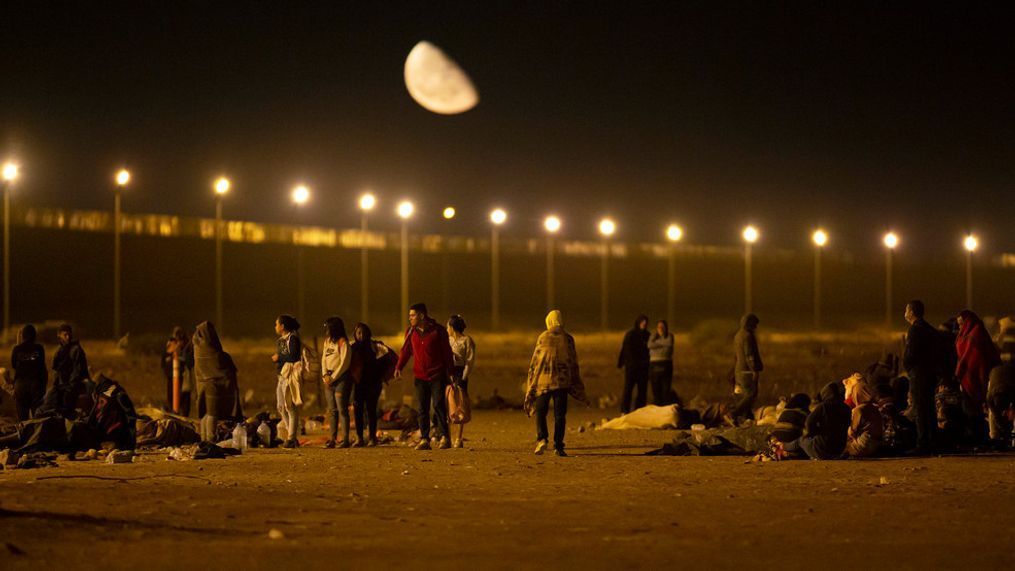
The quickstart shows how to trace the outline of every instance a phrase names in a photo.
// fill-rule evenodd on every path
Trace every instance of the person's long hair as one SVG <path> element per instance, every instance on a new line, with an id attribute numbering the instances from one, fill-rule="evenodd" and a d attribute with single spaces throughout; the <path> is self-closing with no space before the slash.
<path id="1" fill-rule="evenodd" d="M 285 332 L 297 332 L 300 328 L 300 324 L 298 320 L 291 315 L 287 314 L 282 314 L 277 317 L 277 321 L 281 324 Z"/>
<path id="2" fill-rule="evenodd" d="M 331 342 L 336 343 L 341 339 L 348 339 L 345 327 L 344 322 L 340 317 L 333 316 L 326 319 L 324 323 L 324 327 L 328 337 Z"/>
<path id="3" fill-rule="evenodd" d="M 657 325 L 661 324 L 663 327 L 664 332 L 663 335 L 665 337 L 669 337 L 670 334 L 667 321 L 665 320 L 658 320 Z"/>

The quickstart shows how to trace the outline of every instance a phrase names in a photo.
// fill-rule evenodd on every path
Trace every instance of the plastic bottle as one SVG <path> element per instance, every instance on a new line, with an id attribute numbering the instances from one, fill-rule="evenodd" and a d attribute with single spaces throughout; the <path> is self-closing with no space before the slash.
<path id="1" fill-rule="evenodd" d="M 271 445 L 271 431 L 270 426 L 264 420 L 262 422 L 257 429 L 256 433 L 261 447 L 265 448 L 269 448 Z"/>
<path id="2" fill-rule="evenodd" d="M 247 434 L 244 423 L 241 422 L 236 424 L 232 434 L 233 440 L 233 448 L 234 448 L 242 453 L 247 450 Z"/>

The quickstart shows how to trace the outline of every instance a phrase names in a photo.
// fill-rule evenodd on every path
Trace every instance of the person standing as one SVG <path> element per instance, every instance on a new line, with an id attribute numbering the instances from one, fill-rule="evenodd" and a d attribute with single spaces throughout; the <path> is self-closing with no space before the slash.
<path id="1" fill-rule="evenodd" d="M 371 328 L 364 323 L 357 323 L 354 330 L 354 341 L 350 347 L 351 361 L 350 371 L 355 385 L 353 398 L 355 422 L 357 434 L 357 446 L 374 447 L 378 445 L 377 433 L 378 411 L 378 403 L 383 387 L 384 382 L 390 378 L 391 369 L 395 359 L 392 351 L 382 342 L 373 340 Z M 364 429 L 368 431 L 365 439 Z"/>
<path id="2" fill-rule="evenodd" d="M 617 367 L 624 369 L 625 374 L 623 394 L 621 405 L 621 413 L 626 414 L 634 410 L 645 406 L 647 399 L 647 390 L 650 360 L 648 344 L 649 337 L 647 316 L 639 315 L 636 319 L 632 328 L 625 333 L 618 359 Z M 632 394 L 637 388 L 637 395 L 632 409 Z"/>
<path id="3" fill-rule="evenodd" d="M 34 410 L 42 404 L 45 395 L 48 378 L 44 347 L 36 342 L 37 333 L 34 325 L 26 324 L 19 334 L 19 343 L 13 348 L 11 358 L 11 366 L 14 373 L 14 398 L 18 420 L 23 422 L 32 418 Z"/>
<path id="4" fill-rule="evenodd" d="M 177 326 L 173 328 L 171 336 L 167 342 L 163 357 L 162 364 L 167 386 L 166 409 L 182 416 L 189 416 L 191 405 L 191 395 L 194 364 L 193 347 L 190 340 L 182 327 Z M 180 387 L 180 409 L 175 411 L 173 407 L 174 375 L 174 366 L 179 377 Z"/>
<path id="5" fill-rule="evenodd" d="M 73 337 L 73 330 L 71 324 L 65 323 L 59 326 L 57 335 L 59 344 L 59 348 L 53 359 L 52 366 L 54 373 L 52 386 L 48 389 L 38 410 L 37 415 L 55 413 L 70 421 L 76 418 L 77 401 L 86 389 L 85 383 L 91 379 L 86 355 L 78 340 Z"/>
<path id="6" fill-rule="evenodd" d="M 990 371 L 1001 363 L 1001 357 L 982 321 L 972 310 L 962 310 L 957 318 L 959 329 L 954 346 L 958 357 L 954 374 L 971 403 L 972 412 L 982 418 Z"/>
<path id="7" fill-rule="evenodd" d="M 294 366 L 302 361 L 302 343 L 299 335 L 300 323 L 292 315 L 282 314 L 275 320 L 275 332 L 279 336 L 276 342 L 276 352 L 270 357 L 276 366 L 278 381 L 276 393 L 278 411 L 282 419 L 281 425 L 285 427 L 287 435 L 283 448 L 295 448 L 299 446 L 300 422 L 300 411 L 302 404 L 300 381 L 300 371 Z"/>
<path id="8" fill-rule="evenodd" d="M 534 454 L 541 455 L 546 450 L 549 436 L 547 422 L 550 401 L 553 400 L 554 416 L 554 448 L 557 456 L 566 457 L 564 438 L 566 425 L 567 403 L 569 396 L 588 405 L 589 403 L 581 376 L 574 338 L 564 330 L 562 316 L 560 310 L 552 310 L 546 317 L 546 330 L 538 337 L 528 370 L 526 392 L 522 406 L 530 417 L 534 414 L 536 418 L 537 442 Z"/>
<path id="9" fill-rule="evenodd" d="M 415 394 L 419 407 L 419 419 L 421 439 L 415 450 L 430 450 L 430 416 L 434 415 L 441 438 L 439 444 L 440 449 L 449 449 L 450 445 L 445 390 L 448 384 L 454 362 L 447 331 L 428 315 L 427 306 L 421 302 L 409 307 L 409 326 L 406 331 L 395 371 L 395 377 L 399 378 L 409 359 L 413 359 L 413 367 Z"/>
<path id="10" fill-rule="evenodd" d="M 649 338 L 648 343 L 650 358 L 649 376 L 655 404 L 661 406 L 670 404 L 675 394 L 672 388 L 672 382 L 674 366 L 673 358 L 674 348 L 674 337 L 668 329 L 668 323 L 664 320 L 658 320 L 656 330 Z"/>
<path id="11" fill-rule="evenodd" d="M 735 363 L 734 368 L 734 404 L 731 415 L 738 424 L 744 419 L 753 418 L 753 408 L 758 392 L 760 374 L 764 368 L 757 340 L 756 333 L 760 320 L 755 314 L 750 313 L 743 316 L 741 320 L 741 326 L 734 338 Z"/>
<path id="12" fill-rule="evenodd" d="M 230 355 L 224 351 L 220 339 L 212 322 L 206 321 L 198 325 L 193 337 L 194 371 L 198 390 L 197 403 L 201 440 L 215 442 L 217 421 L 221 418 L 235 418 L 239 408 L 238 393 L 237 369 Z"/>
<path id="13" fill-rule="evenodd" d="M 465 334 L 466 322 L 462 316 L 455 314 L 448 320 L 447 328 L 454 361 L 452 376 L 452 383 L 460 387 L 464 399 L 468 400 L 468 383 L 474 365 L 476 348 L 474 340 L 469 335 Z M 454 424 L 452 428 L 457 427 L 457 436 L 452 435 L 452 447 L 457 448 L 463 448 L 464 424 Z"/>
<path id="14" fill-rule="evenodd" d="M 910 325 L 905 340 L 903 364 L 910 382 L 908 415 L 916 425 L 917 435 L 917 446 L 912 452 L 917 455 L 930 453 L 933 449 L 935 442 L 936 421 L 935 394 L 941 375 L 941 366 L 944 361 L 939 332 L 924 319 L 925 307 L 921 300 L 913 300 L 908 303 L 903 316 Z"/>
<path id="15" fill-rule="evenodd" d="M 331 432 L 329 440 L 325 444 L 325 448 L 335 448 L 340 422 L 342 438 L 339 448 L 350 448 L 350 438 L 349 429 L 350 425 L 349 412 L 350 399 L 353 388 L 353 380 L 350 371 L 352 357 L 343 319 L 336 317 L 330 317 L 324 322 L 325 336 L 322 357 L 322 380 L 324 384 L 325 401 L 327 402 Z M 357 421 L 357 430 L 361 426 Z"/>

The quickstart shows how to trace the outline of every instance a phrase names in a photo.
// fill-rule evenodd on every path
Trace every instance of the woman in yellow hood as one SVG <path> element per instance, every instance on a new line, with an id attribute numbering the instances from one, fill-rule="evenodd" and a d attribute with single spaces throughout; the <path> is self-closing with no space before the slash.
<path id="1" fill-rule="evenodd" d="M 547 330 L 538 337 L 528 372 L 524 408 L 530 416 L 536 415 L 537 441 L 535 455 L 543 454 L 548 443 L 547 417 L 551 398 L 554 405 L 554 448 L 558 456 L 566 456 L 564 449 L 564 439 L 568 396 L 572 396 L 581 402 L 588 403 L 580 373 L 574 338 L 564 330 L 562 316 L 559 310 L 552 310 L 546 317 Z"/>

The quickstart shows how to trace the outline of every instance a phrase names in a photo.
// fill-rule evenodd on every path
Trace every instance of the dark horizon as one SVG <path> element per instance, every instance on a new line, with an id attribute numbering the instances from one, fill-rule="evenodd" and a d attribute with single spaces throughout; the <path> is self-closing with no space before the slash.
<path id="1" fill-rule="evenodd" d="M 903 248 L 926 254 L 961 256 L 961 236 L 975 230 L 986 253 L 1015 252 L 1015 235 L 1005 226 L 1015 210 L 1009 197 L 1015 166 L 1015 117 L 1009 99 L 1013 44 L 1006 7 L 867 3 L 850 7 L 677 5 L 595 6 L 577 3 L 386 3 L 385 7 L 323 3 L 111 3 L 100 6 L 47 2 L 10 2 L 0 25 L 0 49 L 6 79 L 0 109 L 1 155 L 16 157 L 24 169 L 13 199 L 20 205 L 108 209 L 112 172 L 126 164 L 135 176 L 123 204 L 128 211 L 210 216 L 213 206 L 211 180 L 224 172 L 235 184 L 226 204 L 227 217 L 269 222 L 356 227 L 355 196 L 369 186 L 384 200 L 373 224 L 380 230 L 396 227 L 392 202 L 404 196 L 418 201 L 420 232 L 440 229 L 439 210 L 450 203 L 459 210 L 454 233 L 486 233 L 488 209 L 500 205 L 509 211 L 507 235 L 537 235 L 543 214 L 561 214 L 567 237 L 594 238 L 597 218 L 611 214 L 618 222 L 617 240 L 658 241 L 670 220 L 680 222 L 690 243 L 735 245 L 742 226 L 750 221 L 762 229 L 761 247 L 807 248 L 810 231 L 820 224 L 832 234 L 831 248 L 866 254 L 879 250 L 882 231 L 891 227 L 903 235 Z M 426 39 L 441 47 L 469 73 L 480 91 L 480 105 L 463 115 L 448 117 L 422 110 L 407 94 L 402 77 L 403 59 L 416 42 Z M 316 190 L 311 207 L 299 212 L 288 203 L 288 190 L 300 181 Z"/>

